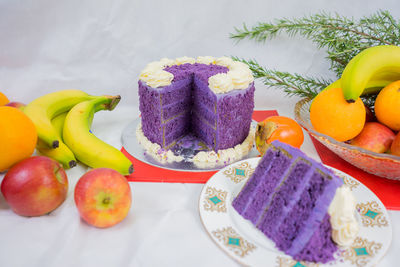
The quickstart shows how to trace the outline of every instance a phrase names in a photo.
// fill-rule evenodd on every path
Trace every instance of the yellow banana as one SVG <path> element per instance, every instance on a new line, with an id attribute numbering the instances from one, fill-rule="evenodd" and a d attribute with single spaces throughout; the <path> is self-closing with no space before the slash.
<path id="1" fill-rule="evenodd" d="M 44 155 L 54 159 L 61 163 L 65 169 L 71 168 L 76 166 L 76 159 L 72 151 L 66 146 L 62 140 L 62 135 L 63 127 L 66 116 L 68 112 L 65 112 L 60 114 L 51 120 L 51 122 L 56 132 L 59 139 L 59 147 L 55 148 L 49 148 L 45 142 L 39 139 L 36 147 L 39 152 Z"/>
<path id="2" fill-rule="evenodd" d="M 95 98 L 80 90 L 70 89 L 68 90 L 62 90 L 44 95 L 30 102 L 24 109 L 24 113 L 32 120 L 35 125 L 39 139 L 50 148 L 58 148 L 60 141 L 60 139 L 51 122 L 54 117 L 71 109 L 76 104 L 85 100 L 86 100 Z"/>
<path id="3" fill-rule="evenodd" d="M 382 86 L 375 86 L 375 89 L 369 91 L 369 93 L 378 91 L 386 85 L 396 80 L 400 80 L 400 46 L 382 45 L 368 48 L 359 53 L 352 59 L 350 61 L 345 68 L 340 79 L 344 97 L 349 102 L 353 102 L 364 93 L 368 93 L 365 89 L 369 83 L 377 80 L 380 81 L 385 81 L 386 84 Z"/>
<path id="4" fill-rule="evenodd" d="M 64 141 L 68 147 L 72 150 L 78 160 L 87 165 L 93 168 L 98 168 L 103 167 L 115 169 L 125 176 L 133 172 L 133 164 L 126 158 L 122 152 L 112 146 L 97 138 L 94 134 L 89 131 L 94 114 L 98 110 L 113 110 L 120 100 L 120 96 L 103 96 L 96 99 L 81 102 L 72 108 L 68 113 L 64 123 L 63 135 Z"/>

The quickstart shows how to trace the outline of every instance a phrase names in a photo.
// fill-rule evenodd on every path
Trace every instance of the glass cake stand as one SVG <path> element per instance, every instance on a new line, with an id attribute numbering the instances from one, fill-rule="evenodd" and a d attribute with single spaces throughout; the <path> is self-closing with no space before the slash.
<path id="1" fill-rule="evenodd" d="M 190 157 L 197 153 L 192 149 L 186 147 L 184 153 L 179 153 L 175 152 L 175 154 L 183 156 L 185 160 L 178 162 L 170 162 L 164 163 L 159 161 L 148 154 L 144 148 L 137 139 L 136 134 L 136 130 L 140 123 L 142 119 L 138 118 L 129 123 L 122 132 L 121 142 L 123 146 L 128 153 L 135 158 L 150 165 L 167 169 L 181 171 L 198 172 L 202 172 L 219 170 L 224 167 L 237 161 L 258 156 L 260 152 L 258 152 L 253 143 L 253 147 L 247 155 L 235 161 L 232 161 L 226 164 L 210 164 L 202 166 L 197 165 L 191 161 L 190 162 Z M 257 123 L 254 120 L 252 123 L 252 127 L 255 127 Z"/>

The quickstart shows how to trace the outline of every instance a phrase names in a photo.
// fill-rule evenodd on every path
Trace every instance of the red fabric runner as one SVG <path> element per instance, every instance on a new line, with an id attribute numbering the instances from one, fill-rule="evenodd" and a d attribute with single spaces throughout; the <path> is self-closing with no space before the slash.
<path id="1" fill-rule="evenodd" d="M 312 137 L 311 138 L 314 145 L 323 163 L 338 169 L 350 175 L 358 180 L 366 186 L 378 196 L 386 207 L 386 208 L 394 210 L 400 210 L 400 181 L 396 181 L 383 178 L 367 173 L 353 166 L 342 159 Z M 127 176 L 128 181 L 137 182 L 157 182 L 180 183 L 205 183 L 217 171 L 199 172 L 192 172 L 169 170 L 153 166 L 138 160 L 133 157 L 123 148 L 121 150 L 133 163 L 135 170 L 131 175 Z M 254 111 L 253 118 L 256 121 L 260 121 L 272 115 L 278 115 L 277 110 L 269 110 L 265 111 Z"/>

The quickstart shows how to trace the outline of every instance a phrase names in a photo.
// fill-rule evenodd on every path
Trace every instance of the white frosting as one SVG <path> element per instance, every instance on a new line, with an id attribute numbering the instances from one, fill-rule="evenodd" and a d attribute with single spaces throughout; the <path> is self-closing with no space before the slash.
<path id="1" fill-rule="evenodd" d="M 247 155 L 253 147 L 255 132 L 256 131 L 255 127 L 251 127 L 249 133 L 249 134 L 243 143 L 237 145 L 233 148 L 222 150 L 218 150 L 218 152 L 212 151 L 201 151 L 196 154 L 192 159 L 185 159 L 189 162 L 192 162 L 198 167 L 202 168 L 213 167 L 217 165 L 227 165 L 240 159 Z M 180 161 L 186 160 L 181 156 L 177 156 L 170 150 L 164 150 L 161 146 L 156 143 L 152 143 L 143 133 L 141 123 L 140 123 L 136 130 L 136 135 L 138 142 L 142 145 L 146 152 L 150 156 L 161 163 L 182 162 Z"/>
<path id="2" fill-rule="evenodd" d="M 233 148 L 229 148 L 224 150 L 218 150 L 218 152 L 212 151 L 206 152 L 202 151 L 196 154 L 193 158 L 193 163 L 197 166 L 202 168 L 207 167 L 218 165 L 227 165 L 231 163 L 241 159 L 249 153 L 253 146 L 256 128 L 251 126 L 248 137 L 242 143 L 237 145 Z"/>
<path id="3" fill-rule="evenodd" d="M 140 78 L 146 82 L 146 84 L 150 86 L 155 88 L 170 85 L 174 77 L 172 73 L 163 70 L 157 69 L 158 70 L 145 69 L 142 73 L 140 77 Z"/>
<path id="4" fill-rule="evenodd" d="M 194 58 L 183 56 L 185 57 L 180 57 L 175 59 L 175 63 L 176 65 L 180 65 L 188 63 L 192 64 L 196 63 L 196 60 Z"/>
<path id="5" fill-rule="evenodd" d="M 167 58 L 163 58 L 159 61 L 162 63 L 163 67 L 171 66 L 175 64 L 175 60 Z"/>
<path id="6" fill-rule="evenodd" d="M 138 141 L 144 148 L 148 154 L 158 161 L 162 163 L 180 162 L 185 159 L 181 156 L 176 156 L 172 151 L 168 150 L 167 151 L 161 148 L 161 146 L 156 143 L 153 143 L 149 140 L 147 138 L 143 133 L 141 123 L 137 126 L 136 132 L 136 136 Z"/>
<path id="7" fill-rule="evenodd" d="M 247 71 L 246 69 L 236 69 L 228 72 L 228 75 L 231 77 L 232 81 L 233 87 L 237 89 L 246 89 L 249 85 L 250 83 L 254 81 L 251 71 Z"/>
<path id="8" fill-rule="evenodd" d="M 196 60 L 197 63 L 206 64 L 206 65 L 215 64 L 215 58 L 211 56 L 198 56 Z"/>
<path id="9" fill-rule="evenodd" d="M 225 73 L 218 73 L 218 74 L 211 76 L 208 81 L 208 85 L 211 90 L 216 93 L 225 93 L 230 91 L 234 89 L 232 78 L 229 74 Z"/>
<path id="10" fill-rule="evenodd" d="M 331 203 L 329 207 L 328 212 L 330 216 L 330 221 L 332 228 L 332 240 L 340 246 L 348 246 L 352 244 L 359 230 L 359 226 L 355 217 L 356 204 L 356 200 L 349 187 L 344 185 L 337 189 L 334 198 Z"/>
<path id="11" fill-rule="evenodd" d="M 154 88 L 156 88 L 170 85 L 174 77 L 171 73 L 164 71 L 165 66 L 180 65 L 188 63 L 192 64 L 196 63 L 207 64 L 207 65 L 214 64 L 227 67 L 229 69 L 227 73 L 219 73 L 213 76 L 209 77 L 208 84 L 211 90 L 216 94 L 225 93 L 237 89 L 246 89 L 255 80 L 248 66 L 241 62 L 234 61 L 228 57 L 222 57 L 216 58 L 209 56 L 200 56 L 196 59 L 184 56 L 175 59 L 175 60 L 164 58 L 159 61 L 148 63 L 138 78 L 143 81 L 148 85 Z"/>
<path id="12" fill-rule="evenodd" d="M 227 57 L 220 57 L 215 59 L 215 64 L 222 66 L 228 67 L 229 68 L 231 64 L 232 64 L 236 61 L 233 61 L 231 58 Z"/>

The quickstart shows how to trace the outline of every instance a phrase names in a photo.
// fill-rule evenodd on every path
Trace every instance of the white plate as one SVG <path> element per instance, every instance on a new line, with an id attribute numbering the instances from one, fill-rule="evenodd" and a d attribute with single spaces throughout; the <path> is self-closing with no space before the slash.
<path id="1" fill-rule="evenodd" d="M 239 192 L 258 164 L 260 158 L 250 158 L 230 165 L 222 169 L 210 178 L 202 190 L 199 201 L 199 211 L 202 222 L 211 239 L 227 254 L 243 265 L 254 266 L 294 266 L 298 267 L 305 266 L 325 266 L 321 264 L 294 261 L 291 257 L 276 249 L 274 243 L 265 236 L 248 221 L 241 217 L 231 205 L 233 199 Z M 360 182 L 348 175 L 336 169 L 331 168 L 351 189 L 357 200 L 357 218 L 360 228 L 358 235 L 353 244 L 349 248 L 338 251 L 335 256 L 335 260 L 325 265 L 327 266 L 374 266 L 384 256 L 390 245 L 392 237 L 392 226 L 386 209 L 376 195 Z"/>

